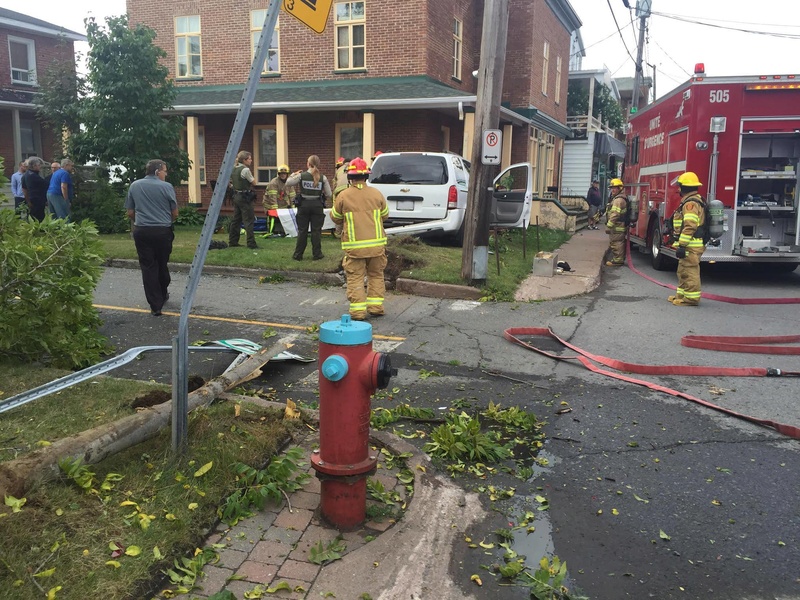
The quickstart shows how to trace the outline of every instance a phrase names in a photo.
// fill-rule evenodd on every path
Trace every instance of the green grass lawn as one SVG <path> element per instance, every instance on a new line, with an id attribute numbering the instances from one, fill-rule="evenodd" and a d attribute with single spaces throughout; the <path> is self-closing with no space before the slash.
<path id="1" fill-rule="evenodd" d="M 523 256 L 523 230 L 504 230 L 497 237 L 497 253 L 489 256 L 487 280 L 482 289 L 487 300 L 510 301 L 519 285 L 531 272 L 533 257 L 537 251 L 551 251 L 561 246 L 570 236 L 566 232 L 531 226 L 527 231 Z M 342 253 L 339 240 L 327 233 L 322 237 L 322 247 L 325 259 L 312 262 L 310 246 L 302 262 L 292 259 L 296 238 L 262 238 L 257 235 L 258 249 L 253 250 L 243 247 L 208 250 L 205 265 L 232 266 L 273 271 L 334 272 L 338 270 Z M 390 258 L 389 270 L 401 277 L 433 282 L 453 284 L 465 284 L 461 277 L 462 248 L 440 245 L 405 236 L 390 236 L 387 250 Z M 199 226 L 178 226 L 176 230 L 171 263 L 191 263 L 195 254 L 201 231 Z M 129 234 L 101 235 L 107 258 L 136 259 L 135 247 Z M 227 241 L 227 233 L 214 234 L 214 240 Z M 490 253 L 495 251 L 495 240 L 493 235 L 490 244 Z"/>

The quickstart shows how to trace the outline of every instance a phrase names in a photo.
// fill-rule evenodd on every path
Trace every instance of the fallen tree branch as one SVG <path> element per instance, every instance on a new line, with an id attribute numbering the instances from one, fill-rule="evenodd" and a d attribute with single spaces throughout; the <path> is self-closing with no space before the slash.
<path id="1" fill-rule="evenodd" d="M 51 477 L 58 473 L 58 462 L 67 457 L 79 459 L 85 464 L 97 463 L 112 455 L 156 436 L 160 430 L 170 424 L 172 408 L 171 401 L 123 418 L 53 442 L 50 446 L 34 451 L 14 460 L 0 464 L 0 499 L 7 495 L 22 497 L 35 479 Z M 272 345 L 249 357 L 239 365 L 216 378 L 188 395 L 188 412 L 202 406 L 206 406 L 226 391 L 253 377 L 260 375 L 262 367 L 279 353 L 291 347 L 297 335 L 293 334 L 278 340 Z"/>

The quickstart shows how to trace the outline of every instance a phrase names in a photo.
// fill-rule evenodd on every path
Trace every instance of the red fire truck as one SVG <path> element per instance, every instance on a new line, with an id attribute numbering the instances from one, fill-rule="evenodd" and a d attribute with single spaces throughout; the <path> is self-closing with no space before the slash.
<path id="1" fill-rule="evenodd" d="M 695 75 L 686 83 L 642 110 L 630 120 L 624 178 L 629 196 L 638 204 L 638 212 L 630 231 L 630 242 L 649 255 L 655 269 L 664 270 L 674 266 L 674 252 L 665 225 L 679 205 L 680 196 L 674 180 L 685 171 L 695 171 L 703 185 L 699 192 L 708 200 L 718 199 L 724 206 L 724 224 L 718 237 L 711 240 L 702 258 L 704 262 L 737 262 L 764 265 L 777 271 L 792 272 L 800 263 L 800 216 L 797 181 L 800 158 L 800 75 L 729 77 L 705 77 L 702 65 L 697 65 Z"/>

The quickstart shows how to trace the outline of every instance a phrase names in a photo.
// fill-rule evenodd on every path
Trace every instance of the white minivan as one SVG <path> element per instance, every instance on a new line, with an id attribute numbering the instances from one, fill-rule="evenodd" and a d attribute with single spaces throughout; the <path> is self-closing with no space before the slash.
<path id="1" fill-rule="evenodd" d="M 384 224 L 388 234 L 408 234 L 439 233 L 449 237 L 460 238 L 466 209 L 469 175 L 469 163 L 457 154 L 425 152 L 391 152 L 378 155 L 372 164 L 369 185 L 380 190 L 386 198 L 389 206 L 389 218 Z"/>
<path id="2" fill-rule="evenodd" d="M 463 238 L 464 222 L 466 212 L 470 163 L 461 156 L 450 153 L 422 152 L 392 152 L 379 154 L 374 160 L 369 178 L 369 185 L 380 190 L 388 201 L 389 217 L 385 224 L 387 234 L 437 234 L 460 243 Z M 490 225 L 514 228 L 529 224 L 532 198 L 532 169 L 530 163 L 519 163 L 506 168 L 495 178 L 492 191 Z"/>

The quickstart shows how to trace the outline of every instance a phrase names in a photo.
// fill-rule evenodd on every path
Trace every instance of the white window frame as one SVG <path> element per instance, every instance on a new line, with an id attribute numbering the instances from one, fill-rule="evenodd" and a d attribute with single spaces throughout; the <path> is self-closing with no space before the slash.
<path id="1" fill-rule="evenodd" d="M 461 81 L 462 67 L 463 35 L 463 22 L 455 17 L 453 23 L 453 66 L 452 77 L 457 80 Z"/>
<path id="2" fill-rule="evenodd" d="M 177 79 L 195 79 L 203 76 L 202 43 L 202 37 L 201 33 L 202 27 L 201 19 L 200 15 L 184 15 L 174 17 L 175 50 L 176 64 L 175 75 Z M 197 38 L 198 46 L 199 66 L 200 64 L 199 73 L 191 73 L 191 57 L 196 55 L 190 52 L 190 45 L 192 38 Z M 193 18 L 197 18 L 197 31 L 188 31 L 188 28 Z M 178 22 L 185 19 L 187 31 L 179 32 Z M 186 54 L 180 54 L 179 49 L 180 40 L 184 41 L 186 50 Z M 181 61 L 182 57 L 184 61 L 186 69 L 186 74 L 180 75 Z"/>
<path id="3" fill-rule="evenodd" d="M 367 161 L 368 157 L 363 157 L 363 134 L 364 126 L 363 122 L 355 122 L 353 123 L 335 123 L 335 146 L 336 150 L 335 154 L 338 156 L 343 156 L 351 159 L 360 156 Z M 357 129 L 361 131 L 361 145 L 360 150 L 356 153 L 349 151 L 342 150 L 342 131 L 348 129 Z"/>
<path id="4" fill-rule="evenodd" d="M 562 57 L 557 55 L 556 60 L 556 76 L 555 83 L 554 100 L 556 104 L 560 104 L 561 77 L 562 75 Z"/>
<path id="5" fill-rule="evenodd" d="M 366 9 L 364 0 L 354 0 L 343 2 L 336 2 L 334 10 L 334 37 L 335 71 L 343 71 L 365 70 L 366 66 Z M 360 27 L 363 32 L 363 45 L 356 46 L 353 42 L 353 30 Z M 355 65 L 354 54 L 361 47 L 363 54 L 363 64 Z M 363 17 L 353 17 L 353 5 L 361 5 Z M 339 35 L 345 29 L 347 33 L 347 45 L 339 45 Z M 347 51 L 347 66 L 342 66 L 340 59 L 340 52 Z"/>
<path id="6" fill-rule="evenodd" d="M 198 151 L 199 157 L 198 164 L 194 166 L 199 169 L 200 175 L 200 181 L 201 185 L 205 185 L 207 183 L 206 178 L 205 143 L 205 127 L 201 125 L 198 128 Z M 188 146 L 188 129 L 184 126 L 182 133 L 180 147 L 182 150 L 186 150 Z M 189 181 L 183 181 L 182 184 L 187 184 Z"/>
<path id="7" fill-rule="evenodd" d="M 254 177 L 254 185 L 266 186 L 270 180 L 277 176 L 277 143 L 276 146 L 276 154 L 274 158 L 274 164 L 268 164 L 264 162 L 260 152 L 261 130 L 272 130 L 277 136 L 277 129 L 275 125 L 255 125 L 253 128 L 253 138 L 254 144 L 252 173 Z M 263 173 L 264 178 L 260 177 Z"/>
<path id="8" fill-rule="evenodd" d="M 543 59 L 542 82 L 542 94 L 547 97 L 547 83 L 549 67 L 549 54 L 550 46 L 548 41 L 545 41 L 543 45 Z"/>
<path id="9" fill-rule="evenodd" d="M 273 34 L 269 41 L 269 47 L 268 54 L 261 72 L 262 75 L 273 74 L 280 74 L 280 17 L 278 17 Z M 255 9 L 250 12 L 250 28 L 252 55 L 253 59 L 256 53 L 258 41 L 260 37 L 266 17 L 267 9 Z M 270 57 L 274 57 L 276 68 L 270 68 Z"/>
<path id="10" fill-rule="evenodd" d="M 9 63 L 11 83 L 13 84 L 34 86 L 38 85 L 37 71 L 36 66 L 36 60 L 35 41 L 30 39 L 8 36 Z M 12 65 L 11 45 L 12 43 L 22 44 L 27 47 L 28 70 L 16 68 Z M 28 75 L 26 80 L 15 78 L 15 71 L 20 73 L 24 72 Z"/>

